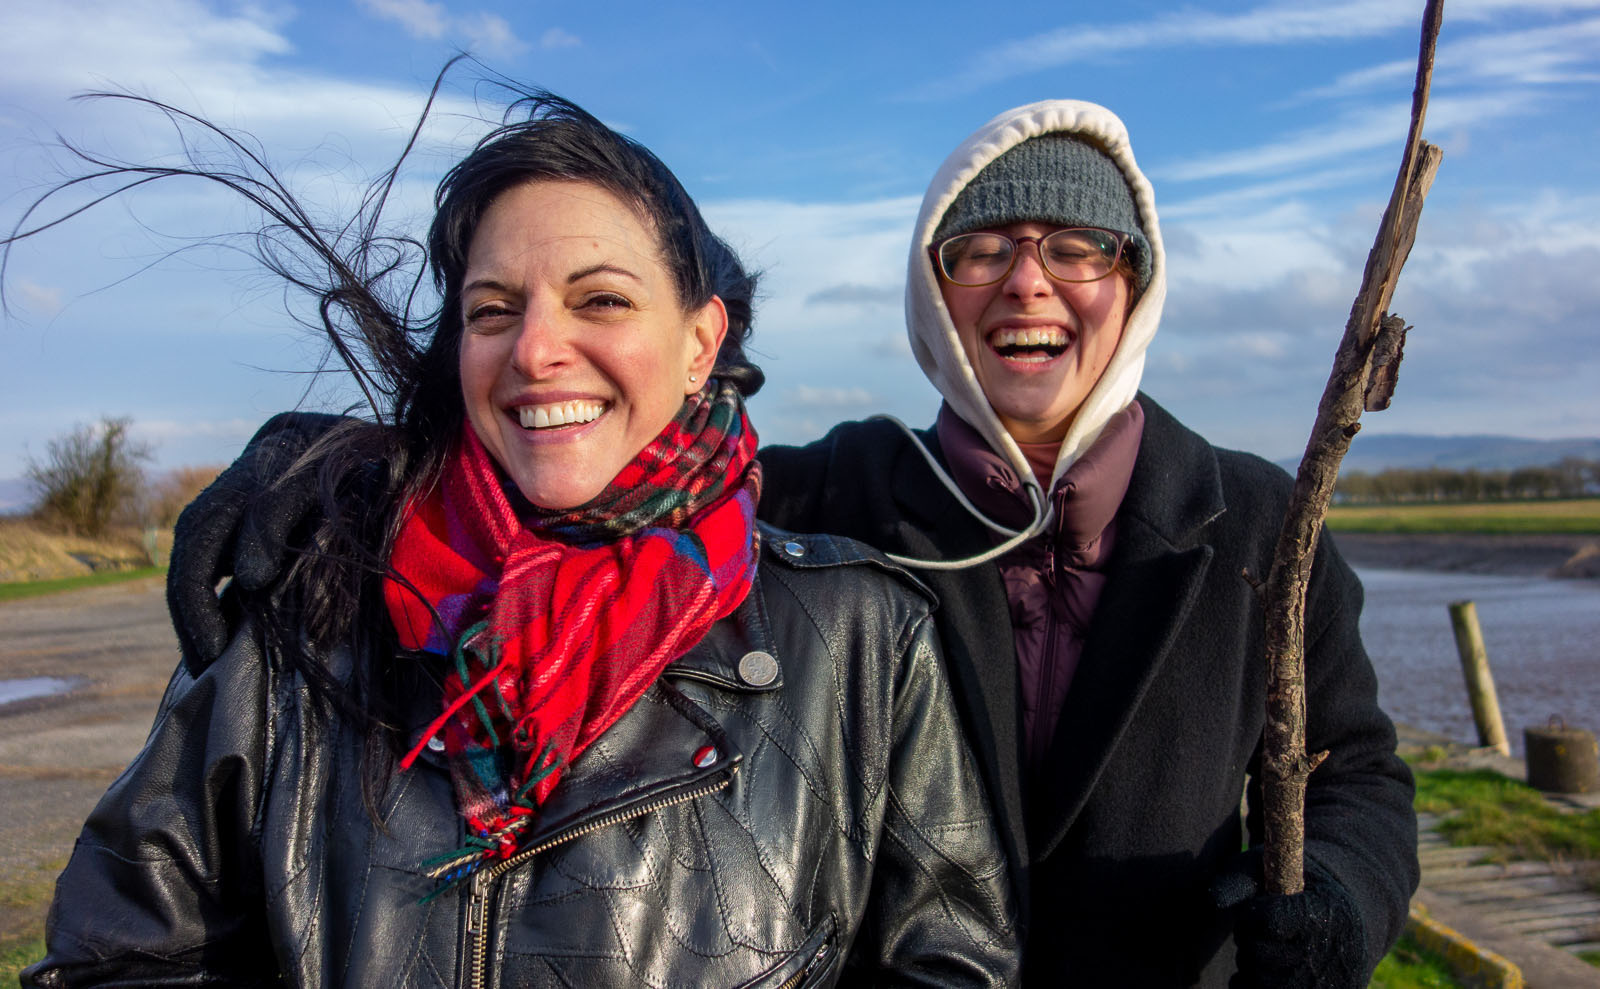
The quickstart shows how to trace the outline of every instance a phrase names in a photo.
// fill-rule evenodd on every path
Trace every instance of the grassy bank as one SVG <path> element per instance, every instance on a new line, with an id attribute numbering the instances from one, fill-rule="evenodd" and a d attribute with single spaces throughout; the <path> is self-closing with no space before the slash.
<path id="1" fill-rule="evenodd" d="M 128 581 L 163 574 L 166 569 L 159 567 L 143 567 L 135 569 L 95 573 L 82 576 L 46 580 L 0 583 L 0 601 L 5 601 Z"/>
<path id="2" fill-rule="evenodd" d="M 1407 934 L 1379 964 L 1369 985 L 1369 989 L 1460 989 L 1463 984 L 1455 979 L 1444 960 L 1417 943 Z"/>
<path id="3" fill-rule="evenodd" d="M 1600 893 L 1600 809 L 1579 813 L 1565 813 L 1552 807 L 1535 788 L 1488 770 L 1435 769 L 1417 772 L 1417 810 L 1448 815 L 1436 829 L 1456 846 L 1488 846 L 1492 861 L 1546 861 L 1563 863 L 1591 888 Z"/>
<path id="4" fill-rule="evenodd" d="M 1463 533 L 1516 535 L 1600 535 L 1600 497 L 1568 500 L 1475 503 L 1334 506 L 1329 513 L 1326 524 L 1335 531 L 1408 534 Z"/>

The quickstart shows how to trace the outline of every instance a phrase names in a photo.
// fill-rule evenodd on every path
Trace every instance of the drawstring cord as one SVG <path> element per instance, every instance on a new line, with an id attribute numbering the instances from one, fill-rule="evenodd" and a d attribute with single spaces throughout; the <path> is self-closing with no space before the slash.
<path id="1" fill-rule="evenodd" d="M 1004 555 L 1030 539 L 1045 532 L 1051 521 L 1053 510 L 1038 481 L 1030 472 L 1021 478 L 1033 507 L 1033 521 L 1023 530 L 1014 530 L 995 522 L 974 506 L 910 427 L 894 416 L 879 414 L 868 418 L 891 422 L 903 431 L 922 455 L 936 476 L 959 503 L 975 518 L 992 530 L 1009 538 L 981 554 L 954 560 L 923 560 L 890 553 L 884 554 L 892 561 L 905 566 L 926 570 L 949 571 L 964 569 L 985 563 Z"/>

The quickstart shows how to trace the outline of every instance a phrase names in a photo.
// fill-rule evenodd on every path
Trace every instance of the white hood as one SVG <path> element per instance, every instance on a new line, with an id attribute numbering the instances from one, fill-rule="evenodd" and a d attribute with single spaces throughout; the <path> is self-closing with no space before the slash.
<path id="1" fill-rule="evenodd" d="M 946 159 L 927 189 L 914 230 L 909 258 L 906 297 L 907 327 L 912 349 L 925 374 L 961 418 L 978 430 L 992 447 L 1013 465 L 1022 479 L 1033 478 L 1027 461 L 983 395 L 943 301 L 928 249 L 935 229 L 961 190 L 989 163 L 1022 141 L 1047 133 L 1062 132 L 1086 135 L 1105 149 L 1127 178 L 1151 252 L 1151 280 L 1128 316 L 1118 348 L 1101 377 L 1085 399 L 1060 447 L 1052 483 L 1097 439 L 1110 417 L 1134 400 L 1143 373 L 1145 354 L 1159 324 L 1166 289 L 1164 254 L 1151 185 L 1136 165 L 1123 122 L 1104 107 L 1082 101 L 1048 100 L 1005 111 L 975 132 Z"/>

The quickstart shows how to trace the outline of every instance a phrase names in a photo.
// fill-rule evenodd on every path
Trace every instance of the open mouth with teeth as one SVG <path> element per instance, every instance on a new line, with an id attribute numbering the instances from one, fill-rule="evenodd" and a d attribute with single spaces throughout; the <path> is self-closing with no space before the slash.
<path id="1" fill-rule="evenodd" d="M 598 401 L 586 401 L 580 400 L 534 406 L 520 406 L 515 410 L 522 428 L 539 430 L 586 424 L 598 418 L 606 410 L 606 403 Z"/>
<path id="2" fill-rule="evenodd" d="M 1071 337 L 1065 330 L 1058 327 L 1040 327 L 1020 329 L 1003 328 L 992 332 L 987 340 L 990 346 L 1001 358 L 1026 363 L 1043 363 L 1058 357 L 1067 350 L 1071 343 Z"/>

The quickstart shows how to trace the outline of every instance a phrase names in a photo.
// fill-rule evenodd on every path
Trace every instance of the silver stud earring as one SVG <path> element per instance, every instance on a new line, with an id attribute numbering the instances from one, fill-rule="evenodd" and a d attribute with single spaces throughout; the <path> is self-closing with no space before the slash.
<path id="1" fill-rule="evenodd" d="M 688 379 L 690 383 L 694 383 L 697 381 L 697 377 L 691 374 Z"/>

